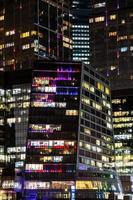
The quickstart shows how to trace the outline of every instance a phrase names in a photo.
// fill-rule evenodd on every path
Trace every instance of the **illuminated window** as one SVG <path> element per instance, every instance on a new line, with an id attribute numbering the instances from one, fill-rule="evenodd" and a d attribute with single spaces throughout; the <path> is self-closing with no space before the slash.
<path id="1" fill-rule="evenodd" d="M 116 117 L 118 118 L 114 118 L 113 121 L 117 123 L 124 122 L 129 122 L 133 121 L 133 117 Z"/>
<path id="2" fill-rule="evenodd" d="M 30 170 L 34 171 L 39 170 L 43 170 L 43 164 L 26 164 L 26 170 Z"/>
<path id="3" fill-rule="evenodd" d="M 97 17 L 95 18 L 95 22 L 102 22 L 106 19 L 105 18 L 104 16 L 99 16 L 101 17 Z"/>
<path id="4" fill-rule="evenodd" d="M 106 87 L 105 89 L 105 93 L 108 95 L 110 95 L 110 89 Z"/>
<path id="5" fill-rule="evenodd" d="M 37 35 L 37 31 L 33 30 L 32 32 L 31 30 L 31 35 L 34 36 L 32 35 Z"/>
<path id="6" fill-rule="evenodd" d="M 109 32 L 109 37 L 113 36 L 117 36 L 117 32 Z"/>
<path id="7" fill-rule="evenodd" d="M 110 17 L 110 20 L 115 20 L 116 19 L 116 15 L 110 15 L 109 19 Z"/>
<path id="8" fill-rule="evenodd" d="M 25 38 L 30 36 L 30 32 L 25 32 L 20 34 L 20 38 Z"/>
<path id="9" fill-rule="evenodd" d="M 110 70 L 112 71 L 116 69 L 118 67 L 116 66 L 110 66 Z"/>
<path id="10" fill-rule="evenodd" d="M 86 128 L 84 128 L 84 133 L 90 135 L 91 135 L 91 133 L 90 129 Z"/>
<path id="11" fill-rule="evenodd" d="M 122 52 L 124 52 L 128 51 L 128 47 L 124 47 L 120 48 L 121 53 Z"/>
<path id="12" fill-rule="evenodd" d="M 77 116 L 78 114 L 78 110 L 66 110 L 66 115 L 71 116 L 72 115 L 73 116 Z"/>
<path id="13" fill-rule="evenodd" d="M 7 60 L 5 61 L 5 65 L 13 65 L 15 62 L 15 60 L 13 59 L 9 60 Z"/>
<path id="14" fill-rule="evenodd" d="M 30 127 L 31 132 L 44 132 L 53 133 L 55 131 L 61 131 L 61 125 L 47 124 L 48 125 L 42 124 L 30 124 L 29 129 Z"/>
<path id="15" fill-rule="evenodd" d="M 112 102 L 112 104 L 121 104 L 121 99 L 113 99 Z"/>
<path id="16" fill-rule="evenodd" d="M 5 48 L 13 47 L 14 46 L 14 42 L 10 43 L 5 44 Z"/>
<path id="17" fill-rule="evenodd" d="M 4 49 L 4 44 L 0 44 L 0 50 Z"/>
<path id="18" fill-rule="evenodd" d="M 122 123 L 120 124 L 114 124 L 113 127 L 116 128 L 129 128 L 133 126 L 133 123 Z"/>
<path id="19" fill-rule="evenodd" d="M 14 35 L 15 34 L 15 30 L 13 30 L 5 32 L 6 37 L 7 36 Z"/>
<path id="20" fill-rule="evenodd" d="M 22 49 L 25 50 L 30 48 L 30 45 L 28 44 L 24 44 L 26 45 L 22 45 Z"/>
<path id="21" fill-rule="evenodd" d="M 105 156 L 102 156 L 102 161 L 109 162 L 109 158 Z"/>
<path id="22" fill-rule="evenodd" d="M 129 111 L 115 111 L 113 114 L 113 116 L 117 117 L 118 116 L 128 116 L 129 115 Z"/>
<path id="23" fill-rule="evenodd" d="M 133 51 L 133 46 L 130 46 L 130 51 Z"/>
<path id="24" fill-rule="evenodd" d="M 81 102 L 82 100 L 82 103 L 89 105 L 90 105 L 90 99 L 86 97 L 82 97 Z"/>
<path id="25" fill-rule="evenodd" d="M 128 39 L 128 36 L 126 35 L 122 36 L 119 36 L 117 39 L 117 41 L 126 40 Z"/>
<path id="26" fill-rule="evenodd" d="M 82 85 L 84 89 L 85 87 L 85 89 L 94 93 L 95 92 L 95 88 L 88 83 L 87 82 L 83 82 Z"/>
<path id="27" fill-rule="evenodd" d="M 94 4 L 94 8 L 98 8 L 105 7 L 107 5 L 105 4 L 107 3 L 104 2 L 100 3 Z"/>
<path id="28" fill-rule="evenodd" d="M 92 102 L 92 106 L 98 110 L 102 110 L 102 106 L 94 102 Z"/>
<path id="29" fill-rule="evenodd" d="M 93 17 L 92 19 L 91 17 L 89 20 L 89 23 L 93 23 L 94 21 Z"/>
<path id="30" fill-rule="evenodd" d="M 104 92 L 104 85 L 103 84 L 98 82 L 97 84 L 97 88 L 102 91 Z"/>
<path id="31" fill-rule="evenodd" d="M 0 21 L 3 21 L 4 19 L 4 15 L 0 16 Z"/>
<path id="32" fill-rule="evenodd" d="M 32 181 L 25 181 L 25 187 L 24 185 L 25 189 L 29 190 L 27 189 L 33 190 L 38 189 L 36 190 L 42 189 L 40 190 L 45 189 L 49 189 L 50 187 L 50 182 L 46 182 Z"/>

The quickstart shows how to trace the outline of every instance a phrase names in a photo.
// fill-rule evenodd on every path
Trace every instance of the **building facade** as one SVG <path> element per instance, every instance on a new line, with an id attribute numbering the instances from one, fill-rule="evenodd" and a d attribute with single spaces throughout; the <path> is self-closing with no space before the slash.
<path id="1" fill-rule="evenodd" d="M 132 178 L 133 170 L 133 120 L 133 96 L 132 94 L 133 90 L 131 89 L 127 89 L 129 90 L 125 90 L 113 91 L 112 95 L 113 115 L 114 132 L 115 148 L 115 158 L 114 158 L 117 170 L 119 174 L 122 181 L 123 188 L 125 195 L 131 197 L 132 200 L 133 196 L 133 176 Z"/>
<path id="2" fill-rule="evenodd" d="M 112 171 L 111 159 L 113 150 L 111 108 L 109 82 L 87 66 L 82 65 L 81 63 L 45 62 L 40 61 L 35 64 L 32 74 L 31 99 L 29 113 L 29 120 L 27 140 L 27 145 L 24 180 L 24 195 L 25 199 L 46 199 L 89 199 L 98 199 L 96 198 L 108 199 L 112 194 L 121 192 L 121 187 L 116 173 Z"/>
<path id="3" fill-rule="evenodd" d="M 17 70 L 22 69 L 31 68 L 35 57 L 37 58 L 58 59 L 67 60 L 71 59 L 72 53 L 71 26 L 70 1 L 68 0 L 55 0 L 57 1 L 49 0 L 24 0 L 20 1 L 12 0 L 14 1 L 5 0 L 1 0 L 0 7 L 0 70 Z"/>
<path id="4" fill-rule="evenodd" d="M 121 193 L 121 186 L 116 173 L 113 169 L 111 162 L 113 148 L 112 129 L 111 106 L 109 83 L 106 79 L 89 67 L 76 62 L 35 61 L 33 70 L 24 70 L 12 72 L 1 72 L 1 77 L 4 77 L 3 89 L 5 98 L 1 102 L 1 109 L 4 101 L 4 116 L 3 127 L 6 144 L 5 152 L 6 164 L 2 173 L 1 186 L 1 198 L 11 198 L 36 200 L 45 198 L 52 199 L 89 199 L 98 199 L 96 198 L 108 199 L 116 193 Z"/>
<path id="5" fill-rule="evenodd" d="M 99 0 L 93 0 L 92 11 L 92 16 L 89 20 L 90 28 L 90 35 L 91 39 L 90 48 L 91 54 L 90 61 L 91 65 L 111 79 L 112 88 L 125 88 L 132 87 L 132 76 L 133 72 L 132 67 L 133 57 L 132 55 L 133 49 L 133 1 L 131 0 L 107 0 L 103 1 Z"/>
<path id="6" fill-rule="evenodd" d="M 90 1 L 82 0 L 72 1 L 72 31 L 73 49 L 73 60 L 78 61 L 82 61 L 86 64 L 89 64 L 90 62 L 90 39 L 89 22 L 89 17 L 91 13 L 91 3 Z"/>

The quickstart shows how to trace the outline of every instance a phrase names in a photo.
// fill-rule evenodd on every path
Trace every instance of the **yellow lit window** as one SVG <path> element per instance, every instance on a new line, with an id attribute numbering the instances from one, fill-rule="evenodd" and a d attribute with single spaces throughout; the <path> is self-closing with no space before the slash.
<path id="1" fill-rule="evenodd" d="M 113 99 L 112 102 L 112 104 L 121 104 L 121 99 Z"/>
<path id="2" fill-rule="evenodd" d="M 100 181 L 76 181 L 76 188 L 79 189 L 89 189 L 93 190 L 98 189 L 102 189 L 102 182 Z"/>
<path id="3" fill-rule="evenodd" d="M 4 15 L 0 16 L 0 21 L 3 21 L 4 19 Z"/>
<path id="4" fill-rule="evenodd" d="M 33 31 L 35 30 L 31 31 L 31 35 L 34 36 L 32 35 L 37 35 L 37 31 Z"/>
<path id="5" fill-rule="evenodd" d="M 90 99 L 89 99 L 86 97 L 82 97 L 82 101 L 81 99 L 82 103 L 89 105 L 90 105 Z"/>
<path id="6" fill-rule="evenodd" d="M 110 70 L 112 71 L 116 69 L 118 67 L 116 66 L 110 66 Z"/>
<path id="7" fill-rule="evenodd" d="M 0 46 L 0 50 L 2 50 L 4 48 L 4 44 L 1 44 Z"/>
<path id="8" fill-rule="evenodd" d="M 63 42 L 63 47 L 67 48 L 72 49 L 72 45 L 68 44 L 70 43 Z"/>
<path id="9" fill-rule="evenodd" d="M 13 30 L 5 32 L 6 37 L 7 36 L 14 35 L 15 34 L 15 30 Z"/>
<path id="10" fill-rule="evenodd" d="M 86 88 L 85 89 L 94 93 L 95 91 L 94 87 L 89 84 L 90 83 L 84 82 L 83 82 L 82 86 L 84 87 L 82 88 Z"/>
<path id="11" fill-rule="evenodd" d="M 117 41 L 127 40 L 128 38 L 128 36 L 126 35 L 122 36 L 119 36 L 117 39 Z"/>
<path id="12" fill-rule="evenodd" d="M 102 22 L 106 19 L 105 18 L 104 16 L 99 16 L 101 17 L 97 17 L 95 18 L 95 22 Z"/>
<path id="13" fill-rule="evenodd" d="M 102 106 L 94 102 L 92 102 L 92 106 L 98 110 L 102 110 Z"/>
<path id="14" fill-rule="evenodd" d="M 110 89 L 106 87 L 105 89 L 105 93 L 108 95 L 110 95 Z"/>
<path id="15" fill-rule="evenodd" d="M 77 116 L 78 115 L 78 111 L 76 110 L 66 110 L 66 115 L 69 116 Z"/>
<path id="16" fill-rule="evenodd" d="M 116 19 L 116 15 L 110 15 L 110 20 L 115 20 Z"/>
<path id="17" fill-rule="evenodd" d="M 102 91 L 104 92 L 104 85 L 103 84 L 98 82 L 97 84 L 97 88 Z"/>
<path id="18" fill-rule="evenodd" d="M 14 59 L 9 59 L 11 60 L 6 60 L 5 63 L 5 65 L 13 65 L 15 61 Z"/>
<path id="19" fill-rule="evenodd" d="M 109 37 L 113 36 L 117 36 L 117 32 L 109 32 Z"/>
<path id="20" fill-rule="evenodd" d="M 30 36 L 30 32 L 25 32 L 20 34 L 20 38 L 25 38 Z"/>

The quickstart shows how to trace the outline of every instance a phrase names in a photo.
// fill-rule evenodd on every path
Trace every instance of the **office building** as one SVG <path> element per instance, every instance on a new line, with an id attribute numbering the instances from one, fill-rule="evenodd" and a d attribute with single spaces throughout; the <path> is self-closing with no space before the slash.
<path id="1" fill-rule="evenodd" d="M 99 0 L 92 0 L 92 16 L 89 20 L 90 30 L 90 38 L 91 36 L 90 45 L 90 61 L 91 65 L 111 79 L 112 88 L 129 88 L 133 87 L 132 81 L 133 77 L 133 70 L 132 66 L 133 60 L 133 21 L 133 0 L 104 0 L 106 1 Z"/>
<path id="2" fill-rule="evenodd" d="M 73 49 L 73 60 L 78 61 L 83 61 L 85 64 L 89 64 L 90 62 L 90 41 L 89 24 L 89 17 L 91 13 L 91 5 L 90 7 L 91 2 L 86 0 L 75 0 L 77 1 L 72 1 L 72 31 Z"/>
<path id="3" fill-rule="evenodd" d="M 20 183 L 22 182 L 22 175 L 24 164 L 26 153 L 26 141 L 27 135 L 28 121 L 30 98 L 30 93 L 31 85 L 30 87 L 31 77 L 31 72 L 27 70 L 25 74 L 22 69 L 22 71 L 10 72 L 0 72 L 0 94 L 1 98 L 0 105 L 1 114 L 0 123 L 1 121 L 0 127 L 1 139 L 0 137 L 1 153 L 0 166 L 1 170 L 0 185 L 0 200 L 18 199 L 20 200 L 19 195 L 19 191 L 21 194 L 22 187 Z M 16 193 L 17 195 L 19 197 L 16 197 Z M 3 165 L 4 162 L 4 167 Z"/>
<path id="4" fill-rule="evenodd" d="M 111 105 L 109 84 L 107 80 L 89 67 L 77 62 L 38 61 L 34 62 L 34 69 L 8 72 L 1 72 L 0 75 L 2 82 L 3 89 L 1 89 L 1 94 L 5 94 L 5 98 L 1 102 L 1 109 L 3 108 L 4 113 L 3 125 L 6 144 L 5 152 L 6 156 L 6 164 L 2 174 L 0 198 L 22 199 L 36 199 L 36 200 L 45 198 L 52 199 L 89 199 L 98 199 L 96 198 L 108 199 L 115 194 L 121 194 L 121 185 L 116 173 L 113 169 L 111 161 L 113 148 L 112 131 Z"/>
<path id="5" fill-rule="evenodd" d="M 109 199 L 110 195 L 114 195 L 114 193 L 120 193 L 121 189 L 120 183 L 111 163 L 113 147 L 112 131 L 111 105 L 109 84 L 107 80 L 89 67 L 76 62 L 48 62 L 36 61 L 32 73 L 31 100 L 30 102 L 28 129 L 24 181 L 24 195 L 25 199 L 78 199 L 95 199 L 100 198 L 105 199 Z"/>
<path id="6" fill-rule="evenodd" d="M 133 197 L 133 175 L 132 177 L 133 171 L 133 94 L 133 89 L 129 89 L 125 90 L 124 89 L 122 90 L 117 90 L 112 92 L 112 96 L 113 114 L 114 133 L 115 147 L 115 156 L 114 158 L 116 165 L 117 172 L 119 173 L 122 183 L 125 196 L 130 197 L 131 200 Z"/>
<path id="7" fill-rule="evenodd" d="M 72 53 L 71 27 L 70 2 L 69 0 L 25 0 L 21 1 L 11 0 L 1 0 L 0 3 L 0 70 L 11 70 L 16 70 L 30 68 L 32 67 L 33 61 L 36 58 L 58 59 L 67 60 L 71 59 Z"/>

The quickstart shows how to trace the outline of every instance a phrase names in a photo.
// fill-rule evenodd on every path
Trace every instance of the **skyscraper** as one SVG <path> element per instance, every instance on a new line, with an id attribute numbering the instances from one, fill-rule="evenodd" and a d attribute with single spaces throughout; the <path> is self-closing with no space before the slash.
<path id="1" fill-rule="evenodd" d="M 133 0 L 108 0 L 104 1 L 98 0 L 93 0 L 92 3 L 92 16 L 89 20 L 90 28 L 90 38 L 91 36 L 90 49 L 91 53 L 90 60 L 91 65 L 100 71 L 111 79 L 112 88 L 123 88 L 133 87 L 132 81 L 133 71 L 132 65 L 133 59 L 132 53 L 133 51 Z"/>
<path id="2" fill-rule="evenodd" d="M 133 89 L 127 89 L 125 90 L 117 90 L 112 92 L 112 96 L 113 114 L 114 131 L 115 149 L 115 156 L 114 158 L 117 170 L 120 176 L 122 183 L 125 196 L 129 196 L 132 200 L 133 196 L 132 188 L 133 186 L 133 175 L 132 177 L 133 171 L 133 97 L 132 92 L 133 94 Z"/>
<path id="3" fill-rule="evenodd" d="M 4 193 L 0 193 L 2 198 L 5 195 L 14 195 L 13 191 L 17 192 L 18 200 L 23 193 L 25 199 L 41 199 L 45 198 L 52 199 L 88 199 L 88 195 L 92 199 L 102 198 L 103 199 L 109 199 L 109 196 L 121 192 L 121 188 L 119 180 L 116 173 L 112 169 L 111 159 L 113 148 L 110 91 L 108 81 L 93 69 L 80 63 L 75 62 L 39 61 L 34 62 L 34 68 L 31 70 L 24 70 L 12 72 L 4 72 L 4 88 L 5 98 L 2 102 L 6 102 L 5 107 L 5 120 L 4 125 L 8 138 L 6 152 L 7 150 L 7 166 L 4 171 L 4 175 L 2 179 L 1 186 Z M 9 141 L 11 140 L 16 145 L 12 147 Z"/>
<path id="4" fill-rule="evenodd" d="M 25 172 L 24 190 L 25 198 L 30 200 L 34 195 L 34 199 L 44 199 L 42 198 L 55 199 L 59 198 L 62 199 L 88 199 L 88 195 L 92 199 L 97 199 L 99 194 L 104 199 L 109 199 L 108 195 L 114 191 L 118 192 L 120 188 L 119 187 L 116 180 L 116 175 L 111 172 L 111 157 L 113 148 L 112 133 L 111 108 L 110 99 L 110 92 L 107 79 L 106 80 L 92 69 L 79 63 L 47 62 L 38 61 L 35 65 L 32 75 L 32 79 L 31 98 L 29 114 L 29 124 L 27 140 L 27 146 Z M 100 186 L 103 193 L 98 194 L 97 191 Z M 95 178 L 89 178 L 94 176 L 94 173 L 97 178 L 98 183 L 95 183 Z M 72 194 L 72 188 L 75 189 L 75 194 Z M 90 185 L 96 184 L 95 188 Z M 106 184 L 106 190 L 104 187 Z"/>
<path id="5" fill-rule="evenodd" d="M 70 0 L 55 0 L 57 1 L 49 0 L 26 0 L 20 1 L 12 0 L 14 1 L 6 0 L 1 0 L 0 5 L 0 70 L 14 70 L 18 69 L 31 68 L 33 63 L 34 57 L 39 58 L 66 59 L 70 59 L 72 54 L 71 26 L 70 5 Z"/>
<path id="6" fill-rule="evenodd" d="M 90 41 L 89 24 L 89 17 L 91 13 L 91 3 L 90 1 L 82 0 L 75 0 L 77 1 L 72 1 L 72 31 L 73 49 L 73 60 L 79 61 L 83 61 L 85 64 L 89 64 L 91 62 L 89 61 L 90 55 Z"/>

